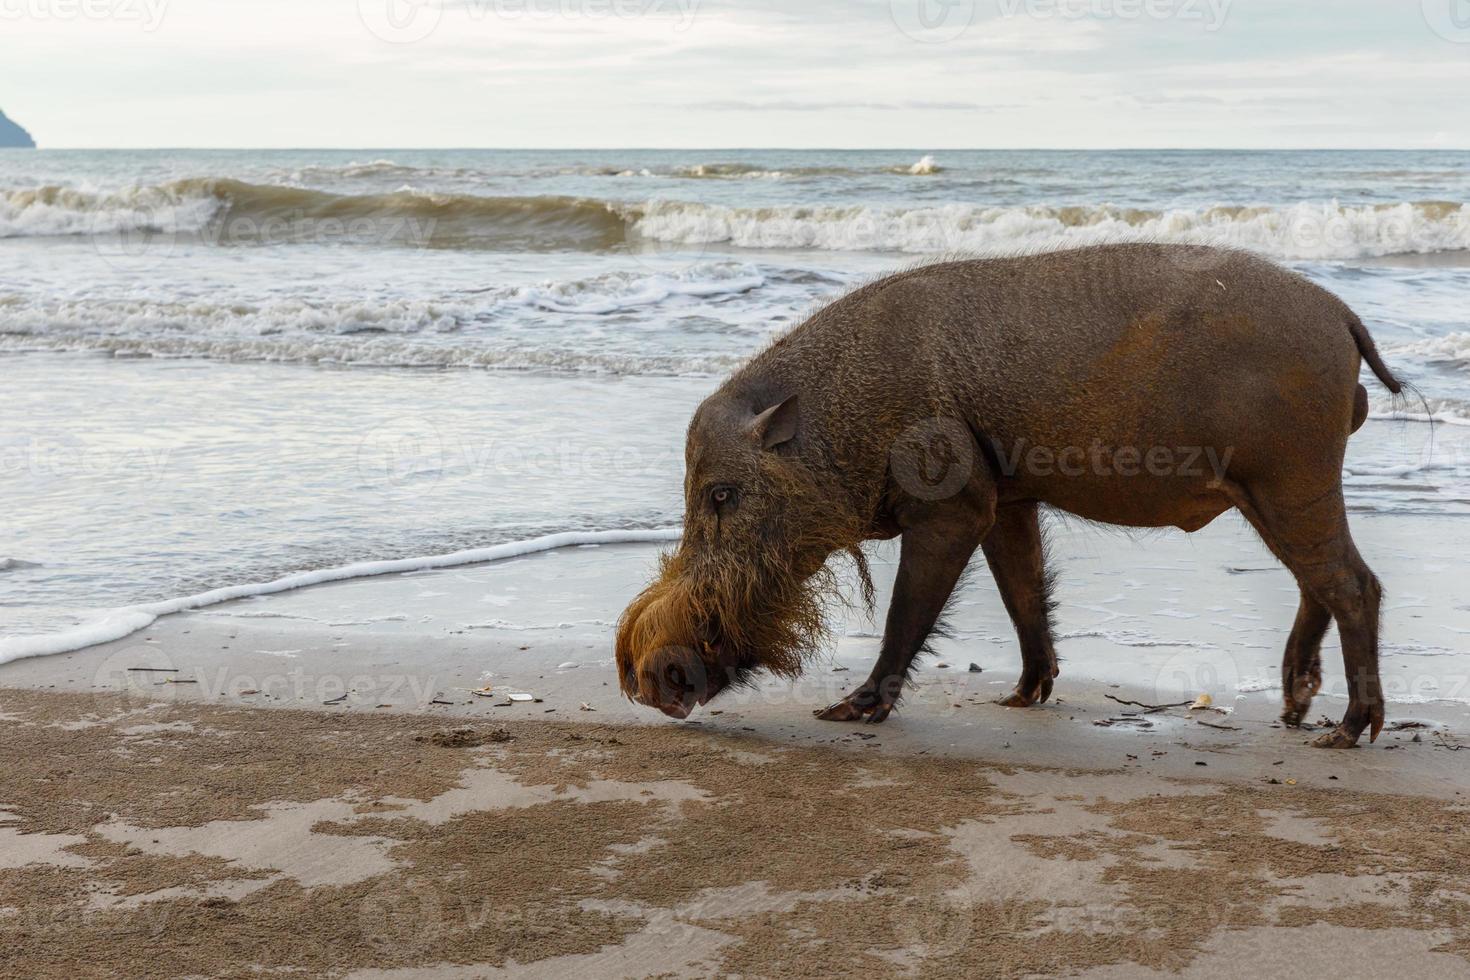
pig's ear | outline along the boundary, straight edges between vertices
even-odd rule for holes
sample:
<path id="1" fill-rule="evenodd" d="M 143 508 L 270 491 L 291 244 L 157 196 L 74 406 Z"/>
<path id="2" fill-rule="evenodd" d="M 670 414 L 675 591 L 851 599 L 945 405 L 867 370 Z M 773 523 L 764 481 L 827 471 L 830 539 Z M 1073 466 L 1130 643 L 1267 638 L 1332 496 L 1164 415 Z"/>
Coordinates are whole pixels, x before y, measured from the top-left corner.
<path id="1" fill-rule="evenodd" d="M 788 442 L 796 435 L 798 419 L 798 405 L 797 396 L 793 395 L 759 413 L 751 424 L 752 435 L 759 441 L 764 449 L 769 450 Z"/>

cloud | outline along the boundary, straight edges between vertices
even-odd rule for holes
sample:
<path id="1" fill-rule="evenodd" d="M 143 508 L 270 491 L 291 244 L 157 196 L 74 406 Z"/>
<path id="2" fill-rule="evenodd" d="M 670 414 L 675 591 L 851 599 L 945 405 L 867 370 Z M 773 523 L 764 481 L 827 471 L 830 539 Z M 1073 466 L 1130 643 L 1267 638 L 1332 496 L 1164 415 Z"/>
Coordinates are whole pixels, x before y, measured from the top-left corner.
<path id="1" fill-rule="evenodd" d="M 155 31 L 115 20 L 36 20 L 0 35 L 0 95 L 10 111 L 57 146 L 443 146 L 568 147 L 646 145 L 687 146 L 1272 146 L 1292 141 L 1398 147 L 1470 144 L 1470 118 L 1459 105 L 1470 82 L 1470 49 L 1433 32 L 1413 0 L 1233 0 L 1220 29 L 1207 32 L 1198 20 L 1005 15 L 1028 6 L 975 0 L 973 21 L 941 44 L 894 11 L 896 2 L 964 10 L 925 0 L 440 0 L 442 22 L 421 42 L 392 44 L 369 31 L 361 6 L 411 0 L 191 0 L 172 4 Z M 651 16 L 606 15 L 647 8 Z"/>

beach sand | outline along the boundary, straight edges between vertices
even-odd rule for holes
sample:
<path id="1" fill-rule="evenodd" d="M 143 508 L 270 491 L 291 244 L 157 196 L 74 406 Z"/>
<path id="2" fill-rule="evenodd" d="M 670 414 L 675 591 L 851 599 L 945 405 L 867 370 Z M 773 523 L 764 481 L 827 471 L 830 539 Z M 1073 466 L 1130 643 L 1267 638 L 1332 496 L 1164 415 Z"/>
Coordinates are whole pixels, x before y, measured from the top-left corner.
<path id="1" fill-rule="evenodd" d="M 1469 560 L 1456 546 L 1458 517 L 1355 516 L 1361 548 L 1388 585 L 1384 657 L 1390 724 L 1376 744 L 1338 753 L 1310 748 L 1311 732 L 1281 728 L 1273 680 L 1295 604 L 1293 584 L 1234 517 L 1197 534 L 1131 539 L 1069 524 L 1052 529 L 1061 574 L 1063 670 L 1051 705 L 1025 710 L 996 705 L 1020 669 L 1006 617 L 982 569 L 955 600 L 953 626 L 899 712 L 883 726 L 829 725 L 809 714 L 861 680 L 876 650 L 872 621 L 854 612 L 831 650 L 796 685 L 768 680 L 676 722 L 622 700 L 611 668 L 610 623 L 652 567 L 651 546 L 573 548 L 486 565 L 343 582 L 176 615 L 118 643 L 0 666 L 0 734 L 7 761 L 0 801 L 0 975 L 243 976 L 278 970 L 309 976 L 797 976 L 852 972 L 880 976 L 1237 976 L 1279 971 L 1470 973 L 1470 772 L 1461 753 L 1470 697 L 1453 667 L 1470 612 L 1456 592 Z M 1342 713 L 1340 654 L 1332 640 L 1323 655 L 1329 683 L 1312 717 Z M 1208 693 L 1221 712 L 1139 706 L 1190 700 Z M 874 552 L 882 609 L 894 554 Z"/>
<path id="2" fill-rule="evenodd" d="M 1286 962 L 1304 973 L 1462 975 L 1470 968 L 1470 813 L 1461 802 L 1361 790 L 1370 779 L 1341 754 L 1329 763 L 1284 747 L 1270 777 L 1240 782 L 1166 778 L 1123 765 L 1055 769 L 886 750 L 862 738 L 833 747 L 778 743 L 758 732 L 483 719 L 465 724 L 411 714 L 263 710 L 185 702 L 150 703 L 119 696 L 6 691 L 0 698 L 0 728 L 9 758 L 0 855 L 0 973 L 9 976 L 257 976 L 261 970 L 311 976 L 474 978 L 496 976 L 1012 976 L 1059 973 L 1096 977 L 1264 975 Z M 1214 762 L 1214 750 L 1169 749 Z"/>

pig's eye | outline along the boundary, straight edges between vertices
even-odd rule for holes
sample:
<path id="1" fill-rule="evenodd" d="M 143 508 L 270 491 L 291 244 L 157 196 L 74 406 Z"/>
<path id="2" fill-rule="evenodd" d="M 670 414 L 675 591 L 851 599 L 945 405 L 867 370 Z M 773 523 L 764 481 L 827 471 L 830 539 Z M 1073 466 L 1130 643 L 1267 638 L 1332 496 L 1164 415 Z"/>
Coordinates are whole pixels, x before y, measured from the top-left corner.
<path id="1" fill-rule="evenodd" d="M 734 506 L 737 501 L 737 489 L 731 486 L 723 485 L 712 488 L 710 492 L 710 499 L 716 510 L 723 510 Z"/>

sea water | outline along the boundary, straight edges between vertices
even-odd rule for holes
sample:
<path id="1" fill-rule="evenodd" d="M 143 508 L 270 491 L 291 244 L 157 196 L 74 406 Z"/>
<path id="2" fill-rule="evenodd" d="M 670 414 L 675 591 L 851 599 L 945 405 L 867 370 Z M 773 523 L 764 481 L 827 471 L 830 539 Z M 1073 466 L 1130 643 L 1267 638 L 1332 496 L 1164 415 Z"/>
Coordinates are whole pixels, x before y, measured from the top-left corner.
<path id="1" fill-rule="evenodd" d="M 1346 299 L 1370 326 L 1390 366 L 1420 387 L 1426 399 L 1396 406 L 1369 378 L 1375 419 L 1353 442 L 1345 475 L 1353 510 L 1452 518 L 1470 515 L 1470 458 L 1463 449 L 1470 411 L 1470 154 L 1461 152 L 999 151 L 158 151 L 17 151 L 0 154 L 0 482 L 0 639 L 59 633 L 117 609 L 306 572 L 512 543 L 551 534 L 670 528 L 680 519 L 683 429 L 694 406 L 738 363 L 822 303 L 870 277 L 932 256 L 1138 239 L 1221 243 L 1250 248 L 1287 264 Z"/>

